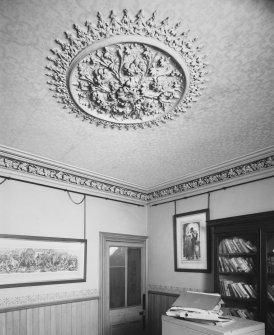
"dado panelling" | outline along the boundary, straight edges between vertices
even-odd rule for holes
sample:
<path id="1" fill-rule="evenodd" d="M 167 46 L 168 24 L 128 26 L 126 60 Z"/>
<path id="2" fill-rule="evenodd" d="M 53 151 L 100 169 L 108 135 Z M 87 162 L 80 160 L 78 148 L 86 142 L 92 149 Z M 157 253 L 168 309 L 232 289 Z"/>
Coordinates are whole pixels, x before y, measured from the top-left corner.
<path id="1" fill-rule="evenodd" d="M 27 306 L 23 306 L 0 310 L 0 335 L 90 335 L 90 334 L 94 335 L 98 334 L 98 298 L 94 298 L 90 299 L 77 301 L 70 300 L 57 303 L 58 302 L 31 305 Z"/>
<path id="2" fill-rule="evenodd" d="M 179 295 L 180 294 L 174 293 L 163 292 L 157 291 L 148 291 L 148 333 L 152 335 L 160 335 L 162 334 L 162 330 L 161 317 L 172 305 L 176 299 Z"/>

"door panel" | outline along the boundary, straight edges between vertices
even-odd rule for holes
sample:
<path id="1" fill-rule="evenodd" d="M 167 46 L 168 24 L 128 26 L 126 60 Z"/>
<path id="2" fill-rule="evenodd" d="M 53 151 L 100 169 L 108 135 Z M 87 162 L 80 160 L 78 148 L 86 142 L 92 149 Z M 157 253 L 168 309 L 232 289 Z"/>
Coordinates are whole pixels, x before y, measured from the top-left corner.
<path id="1" fill-rule="evenodd" d="M 113 335 L 139 335 L 143 334 L 142 324 L 139 322 L 130 322 L 132 323 L 127 323 L 123 325 L 124 324 L 114 325 L 112 326 L 111 333 Z"/>
<path id="2" fill-rule="evenodd" d="M 134 306 L 136 307 L 125 308 L 116 310 L 111 310 L 110 313 L 111 335 L 117 334 L 120 335 L 119 330 L 123 335 L 126 330 L 130 335 L 133 333 L 136 334 L 141 335 L 143 330 L 143 323 L 142 316 L 139 314 L 143 312 L 142 307 L 138 306 Z"/>
<path id="3" fill-rule="evenodd" d="M 125 277 L 126 265 L 125 261 L 126 257 L 126 253 L 127 249 L 124 247 L 118 247 L 110 246 L 109 249 L 109 287 L 110 305 L 110 309 L 122 307 L 125 307 L 126 303 L 125 297 L 126 279 Z"/>
<path id="4" fill-rule="evenodd" d="M 141 267 L 141 248 L 130 248 L 129 246 L 128 251 L 128 257 L 127 280 L 127 306 L 131 306 L 140 305 L 142 304 L 142 290 L 141 292 L 142 287 L 142 283 L 141 274 L 142 274 Z"/>
<path id="5" fill-rule="evenodd" d="M 145 322 L 145 315 L 143 303 L 145 288 L 145 267 L 146 237 L 136 237 L 129 235 L 119 235 L 119 239 L 115 242 L 115 238 L 105 242 L 102 252 L 103 257 L 102 272 L 103 279 L 102 294 L 102 314 L 101 319 L 102 335 L 140 335 L 144 334 Z M 128 242 L 125 237 L 129 236 Z"/>
<path id="6" fill-rule="evenodd" d="M 139 335 L 143 328 L 143 317 L 142 294 L 142 289 L 143 285 L 142 280 L 142 247 L 125 243 L 122 245 L 115 243 L 109 243 L 109 293 L 110 301 L 109 308 L 111 335 L 116 334 L 131 333 L 133 332 Z"/>

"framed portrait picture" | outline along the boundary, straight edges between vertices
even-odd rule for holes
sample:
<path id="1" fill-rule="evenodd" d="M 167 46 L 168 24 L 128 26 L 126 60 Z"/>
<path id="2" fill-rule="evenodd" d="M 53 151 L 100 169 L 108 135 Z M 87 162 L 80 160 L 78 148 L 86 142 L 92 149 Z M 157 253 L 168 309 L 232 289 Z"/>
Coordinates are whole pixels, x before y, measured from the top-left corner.
<path id="1" fill-rule="evenodd" d="M 0 288 L 38 285 L 57 284 L 86 281 L 86 257 L 87 241 L 84 239 L 58 238 L 0 234 Z"/>
<path id="2" fill-rule="evenodd" d="M 208 209 L 195 211 L 174 215 L 174 253 L 175 271 L 196 272 L 210 272 L 210 255 L 209 234 L 207 225 L 208 215 Z"/>

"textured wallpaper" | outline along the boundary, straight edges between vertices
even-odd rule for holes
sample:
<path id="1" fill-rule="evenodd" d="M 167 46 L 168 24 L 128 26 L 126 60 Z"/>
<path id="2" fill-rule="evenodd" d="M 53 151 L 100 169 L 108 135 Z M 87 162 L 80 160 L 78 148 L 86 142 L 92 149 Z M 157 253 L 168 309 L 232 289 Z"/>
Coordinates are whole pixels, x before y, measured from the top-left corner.
<path id="1" fill-rule="evenodd" d="M 106 1 L 74 0 L 70 1 L 54 0 L 1 0 L 0 5 L 0 48 L 1 62 L 0 97 L 1 101 L 0 124 L 0 144 L 16 148 L 131 183 L 147 187 L 153 186 L 264 148 L 274 144 L 274 64 L 274 2 L 269 0 L 208 0 L 167 1 L 162 0 L 146 1 Z M 74 23 L 83 25 L 87 19 L 94 21 L 98 10 L 106 17 L 113 8 L 119 16 L 125 7 L 134 16 L 141 7 L 146 15 L 150 15 L 156 9 L 159 17 L 164 19 L 168 15 L 173 22 L 181 21 L 183 30 L 190 29 L 190 36 L 197 36 L 199 43 L 204 45 L 203 51 L 207 56 L 209 80 L 201 97 L 186 113 L 175 120 L 151 129 L 124 131 L 100 128 L 77 119 L 66 110 L 53 98 L 48 86 L 45 67 L 48 63 L 47 58 L 50 54 L 50 49 L 56 47 L 55 38 L 62 39 L 65 31 L 71 31 Z"/>

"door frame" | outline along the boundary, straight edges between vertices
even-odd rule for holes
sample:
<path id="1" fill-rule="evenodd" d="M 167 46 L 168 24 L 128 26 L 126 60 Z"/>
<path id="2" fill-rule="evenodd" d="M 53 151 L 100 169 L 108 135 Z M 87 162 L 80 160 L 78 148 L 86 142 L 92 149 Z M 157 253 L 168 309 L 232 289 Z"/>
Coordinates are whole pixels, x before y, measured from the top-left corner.
<path id="1" fill-rule="evenodd" d="M 99 261 L 100 271 L 100 280 L 99 284 L 100 288 L 99 301 L 99 335 L 110 335 L 110 325 L 108 316 L 109 308 L 109 298 L 108 293 L 106 289 L 107 278 L 105 270 L 106 257 L 108 257 L 108 253 L 106 253 L 107 247 L 108 242 L 121 243 L 137 243 L 141 244 L 144 249 L 144 261 L 145 263 L 143 267 L 144 269 L 144 290 L 146 294 L 147 282 L 147 236 L 135 235 L 123 234 L 104 232 L 99 232 L 100 242 L 100 257 Z"/>

